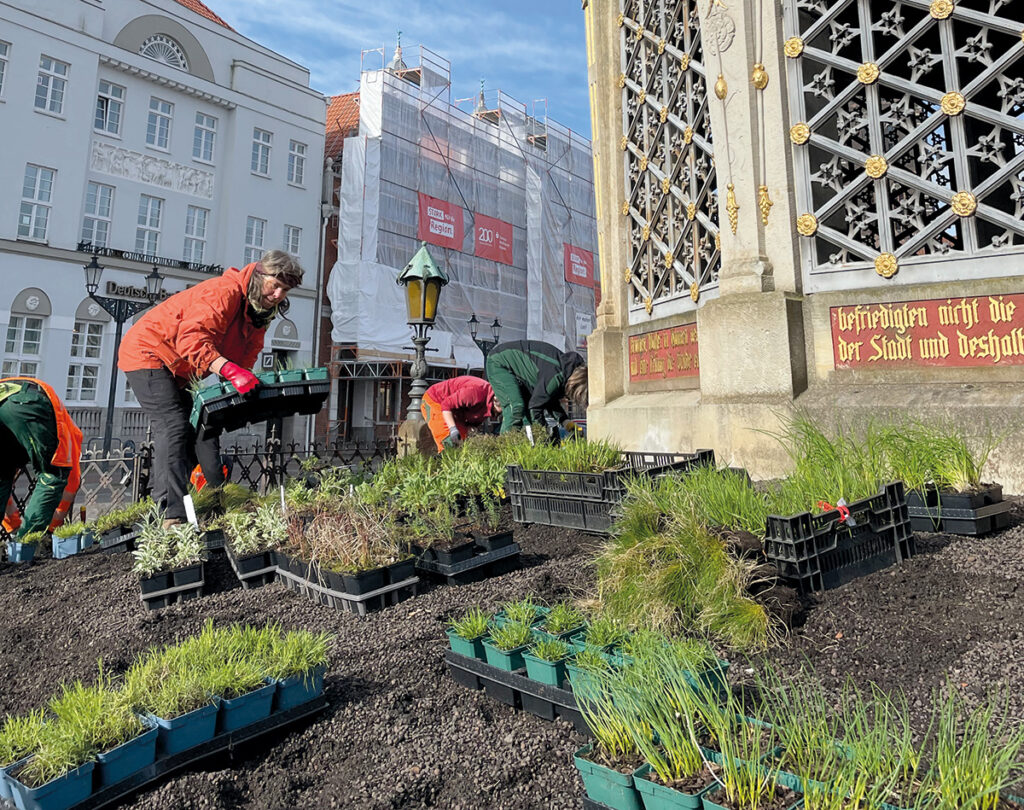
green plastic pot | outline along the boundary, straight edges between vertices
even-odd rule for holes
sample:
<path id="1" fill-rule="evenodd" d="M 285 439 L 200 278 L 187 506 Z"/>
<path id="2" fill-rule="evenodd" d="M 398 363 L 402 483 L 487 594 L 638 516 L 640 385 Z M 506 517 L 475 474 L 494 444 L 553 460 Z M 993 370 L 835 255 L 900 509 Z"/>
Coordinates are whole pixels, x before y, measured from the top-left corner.
<path id="1" fill-rule="evenodd" d="M 694 795 L 676 790 L 647 778 L 652 768 L 649 763 L 645 763 L 632 774 L 635 786 L 640 795 L 645 810 L 702 810 L 702 795 L 714 787 L 715 783 L 704 787 Z"/>
<path id="2" fill-rule="evenodd" d="M 483 644 L 483 636 L 470 640 L 465 639 L 457 634 L 454 630 L 450 629 L 446 631 L 452 651 L 458 654 L 479 660 L 485 660 L 485 652 Z"/>
<path id="3" fill-rule="evenodd" d="M 537 616 L 531 624 L 531 627 L 537 627 L 543 623 L 550 608 L 538 606 L 537 611 Z M 493 616 L 491 622 L 498 627 L 503 627 L 510 620 L 505 616 L 504 611 L 500 611 Z"/>
<path id="4" fill-rule="evenodd" d="M 715 800 L 716 797 L 724 800 L 724 796 L 721 789 L 717 785 L 707 788 L 702 797 L 702 802 L 704 810 L 733 810 L 718 804 Z M 788 810 L 800 810 L 804 804 L 802 798 L 789 807 Z"/>
<path id="5" fill-rule="evenodd" d="M 494 646 L 490 639 L 484 639 L 483 643 L 486 661 L 490 665 L 508 672 L 512 672 L 524 667 L 523 654 L 529 645 L 525 645 L 508 651 L 503 651 Z"/>
<path id="6" fill-rule="evenodd" d="M 583 624 L 569 630 L 558 633 L 553 633 L 549 631 L 541 624 L 537 629 L 537 633 L 549 638 L 555 639 L 567 642 L 574 636 L 584 631 L 587 625 Z"/>
<path id="7" fill-rule="evenodd" d="M 528 677 L 540 683 L 560 688 L 565 677 L 566 667 L 565 659 L 553 662 L 541 659 L 530 653 L 524 653 L 523 657 Z"/>
<path id="8" fill-rule="evenodd" d="M 587 797 L 593 801 L 603 804 L 612 810 L 643 810 L 640 794 L 635 785 L 632 773 L 627 774 L 605 767 L 586 758 L 593 750 L 593 744 L 587 744 L 574 753 L 574 763 L 581 776 Z"/>
<path id="9" fill-rule="evenodd" d="M 584 699 L 591 698 L 595 695 L 599 694 L 601 689 L 601 681 L 592 671 L 576 668 L 572 663 L 566 662 L 566 673 L 575 696 L 579 699 Z"/>

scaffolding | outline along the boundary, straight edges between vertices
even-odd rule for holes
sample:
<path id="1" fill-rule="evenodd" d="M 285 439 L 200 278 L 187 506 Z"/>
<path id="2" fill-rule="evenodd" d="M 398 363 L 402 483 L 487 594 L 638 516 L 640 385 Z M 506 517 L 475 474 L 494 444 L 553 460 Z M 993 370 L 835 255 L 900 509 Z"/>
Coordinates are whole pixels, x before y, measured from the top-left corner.
<path id="1" fill-rule="evenodd" d="M 446 244 L 429 244 L 430 252 L 450 276 L 431 338 L 432 364 L 481 369 L 483 356 L 469 335 L 468 320 L 474 312 L 482 322 L 500 318 L 502 340 L 537 339 L 565 348 L 581 348 L 593 327 L 598 276 L 591 141 L 549 119 L 545 102 L 534 102 L 532 110 L 501 91 L 481 91 L 479 96 L 452 104 L 449 62 L 421 46 L 409 56 L 399 48 L 386 64 L 384 50 L 363 52 L 359 134 L 344 141 L 339 202 L 338 260 L 329 278 L 333 342 L 389 354 L 408 355 L 409 336 L 403 295 L 394 278 L 419 247 L 424 206 L 440 202 L 453 217 Z M 511 240 L 498 258 L 488 247 L 495 228 Z M 590 265 L 574 276 L 567 269 L 570 255 Z"/>

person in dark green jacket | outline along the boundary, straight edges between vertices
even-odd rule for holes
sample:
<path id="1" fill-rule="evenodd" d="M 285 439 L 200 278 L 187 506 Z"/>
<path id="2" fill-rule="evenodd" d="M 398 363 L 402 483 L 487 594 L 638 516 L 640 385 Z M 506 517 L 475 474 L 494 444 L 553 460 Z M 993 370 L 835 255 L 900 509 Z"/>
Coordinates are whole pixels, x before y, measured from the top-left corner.
<path id="1" fill-rule="evenodd" d="M 569 421 L 561 402 L 566 397 L 585 408 L 588 400 L 587 365 L 583 357 L 575 351 L 563 352 L 553 345 L 538 341 L 514 341 L 500 344 L 491 349 L 485 363 L 486 376 L 502 409 L 501 433 L 523 426 L 528 421 L 543 424 L 545 412 L 550 413 L 561 424 L 571 430 L 574 426 Z"/>

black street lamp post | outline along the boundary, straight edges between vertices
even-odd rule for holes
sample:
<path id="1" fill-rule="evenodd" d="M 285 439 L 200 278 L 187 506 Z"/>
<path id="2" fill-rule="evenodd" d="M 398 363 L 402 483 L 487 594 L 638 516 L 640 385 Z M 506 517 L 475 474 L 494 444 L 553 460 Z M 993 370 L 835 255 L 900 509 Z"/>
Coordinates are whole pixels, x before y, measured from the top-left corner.
<path id="1" fill-rule="evenodd" d="M 478 333 L 480 324 L 474 312 L 468 322 L 470 327 L 471 337 L 482 353 L 485 361 L 489 353 L 498 343 L 500 339 L 501 325 L 496 316 L 490 328 L 493 336 L 493 340 L 478 337 Z"/>
<path id="2" fill-rule="evenodd" d="M 143 302 L 97 295 L 101 273 L 105 268 L 98 263 L 98 255 L 94 254 L 89 264 L 84 267 L 86 279 L 85 285 L 89 297 L 102 307 L 115 321 L 116 326 L 107 409 L 103 441 L 103 456 L 109 456 L 112 440 L 114 410 L 117 386 L 118 370 L 117 365 L 123 324 L 135 315 L 153 305 L 160 296 L 162 291 L 163 277 L 154 265 L 151 272 L 146 276 L 146 288 L 147 300 Z"/>

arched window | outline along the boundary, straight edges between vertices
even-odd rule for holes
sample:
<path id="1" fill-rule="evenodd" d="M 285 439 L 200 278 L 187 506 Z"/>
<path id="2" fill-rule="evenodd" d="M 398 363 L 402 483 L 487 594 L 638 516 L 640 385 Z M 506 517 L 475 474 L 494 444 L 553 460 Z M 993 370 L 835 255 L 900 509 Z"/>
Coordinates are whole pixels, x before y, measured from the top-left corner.
<path id="1" fill-rule="evenodd" d="M 79 402 L 93 402 L 97 399 L 103 355 L 105 326 L 111 320 L 108 314 L 94 301 L 85 298 L 80 304 L 75 315 L 67 377 L 66 397 L 68 401 Z"/>
<path id="2" fill-rule="evenodd" d="M 155 34 L 144 40 L 138 53 L 146 57 L 182 70 L 188 70 L 187 58 L 183 49 L 174 39 L 162 34 Z"/>
<path id="3" fill-rule="evenodd" d="M 51 305 L 48 297 L 42 290 L 32 287 L 24 290 L 16 296 L 11 306 L 11 313 L 7 328 L 2 368 L 2 376 L 38 376 L 42 357 L 42 349 L 45 322 L 51 313 Z"/>

